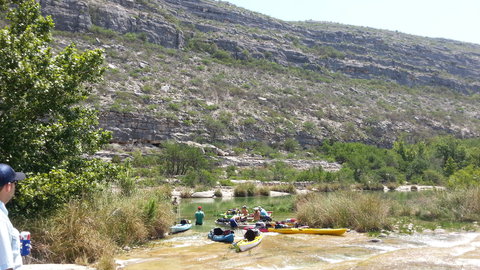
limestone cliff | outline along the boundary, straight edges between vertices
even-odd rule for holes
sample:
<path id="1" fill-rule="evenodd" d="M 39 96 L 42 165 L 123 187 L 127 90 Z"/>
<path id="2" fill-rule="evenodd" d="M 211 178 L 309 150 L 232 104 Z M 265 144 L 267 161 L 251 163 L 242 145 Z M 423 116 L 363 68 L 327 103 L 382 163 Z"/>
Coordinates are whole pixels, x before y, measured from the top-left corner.
<path id="1" fill-rule="evenodd" d="M 64 36 L 86 47 L 99 46 L 107 50 L 107 62 L 113 73 L 107 76 L 107 82 L 99 92 L 102 126 L 114 132 L 117 141 L 139 141 L 153 142 L 166 139 L 199 139 L 234 143 L 246 140 L 280 141 L 294 137 L 303 145 L 315 145 L 327 138 L 388 145 L 401 133 L 410 133 L 420 136 L 431 134 L 451 134 L 468 137 L 479 135 L 479 112 L 476 108 L 480 87 L 480 45 L 408 35 L 402 33 L 328 23 L 312 22 L 286 22 L 236 7 L 221 1 L 195 0 L 41 0 L 43 13 L 52 16 L 58 30 L 81 33 L 86 36 L 102 32 L 97 29 L 113 31 L 121 36 L 113 39 L 97 35 L 95 45 L 80 36 L 75 38 Z M 146 46 L 122 44 L 121 35 L 137 37 L 139 43 L 146 42 L 175 50 L 152 52 Z M 121 83 L 117 77 L 122 74 Z"/>

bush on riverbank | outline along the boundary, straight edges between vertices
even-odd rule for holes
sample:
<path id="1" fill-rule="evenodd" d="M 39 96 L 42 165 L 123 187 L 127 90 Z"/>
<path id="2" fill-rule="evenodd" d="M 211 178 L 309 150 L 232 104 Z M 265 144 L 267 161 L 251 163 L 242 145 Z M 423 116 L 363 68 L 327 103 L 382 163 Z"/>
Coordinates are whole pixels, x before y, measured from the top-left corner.
<path id="1" fill-rule="evenodd" d="M 391 230 L 396 222 L 405 223 L 417 222 L 434 228 L 440 224 L 460 224 L 465 222 L 480 221 L 480 187 L 465 190 L 445 191 L 425 191 L 418 193 L 390 193 L 388 197 L 386 193 L 341 192 L 329 193 L 312 193 L 297 197 L 296 204 L 298 222 L 314 227 L 344 227 L 356 230 L 360 232 L 372 232 L 384 229 Z"/>
<path id="2" fill-rule="evenodd" d="M 421 204 L 416 204 L 418 205 L 416 213 L 417 216 L 424 220 L 448 221 L 451 222 L 465 222 L 480 221 L 480 187 L 463 190 L 457 190 L 450 192 L 441 191 L 435 192 L 435 196 L 431 196 L 422 198 Z"/>
<path id="3" fill-rule="evenodd" d="M 375 194 L 367 194 L 351 192 L 340 192 L 338 193 L 332 193 L 324 194 L 312 193 L 298 197 L 296 202 L 297 214 L 297 218 L 301 224 L 305 224 L 311 227 L 329 227 L 333 228 L 344 227 L 356 230 L 360 232 L 373 231 L 378 231 L 382 229 L 391 229 L 393 226 L 393 222 L 388 216 L 390 207 L 387 201 L 382 200 Z"/>
<path id="4" fill-rule="evenodd" d="M 291 194 L 295 194 L 297 193 L 295 185 L 291 184 L 283 184 L 281 185 L 275 185 L 270 187 L 270 190 L 274 191 L 290 193 Z"/>
<path id="5" fill-rule="evenodd" d="M 309 188 L 312 190 L 316 190 L 322 192 L 330 192 L 342 190 L 346 190 L 350 189 L 350 185 L 346 185 L 341 183 L 335 182 L 333 183 L 321 183 L 314 185 L 311 187 Z"/>
<path id="6" fill-rule="evenodd" d="M 262 196 L 269 196 L 270 194 L 270 188 L 267 186 L 261 186 L 257 188 L 257 193 Z"/>
<path id="7" fill-rule="evenodd" d="M 240 184 L 234 187 L 234 196 L 239 197 L 244 197 L 253 196 L 257 194 L 258 194 L 257 187 L 252 183 L 248 183 L 244 184 Z"/>
<path id="8" fill-rule="evenodd" d="M 147 191 L 138 191 L 128 197 L 110 193 L 97 194 L 96 198 L 92 200 L 75 200 L 49 218 L 26 221 L 22 227 L 31 231 L 35 246 L 32 250 L 32 254 L 39 262 L 90 264 L 101 260 L 104 265 L 108 259 L 113 260 L 113 254 L 122 247 L 142 244 L 151 238 L 162 238 L 174 221 L 174 215 L 171 208 L 169 187 L 162 187 Z"/>

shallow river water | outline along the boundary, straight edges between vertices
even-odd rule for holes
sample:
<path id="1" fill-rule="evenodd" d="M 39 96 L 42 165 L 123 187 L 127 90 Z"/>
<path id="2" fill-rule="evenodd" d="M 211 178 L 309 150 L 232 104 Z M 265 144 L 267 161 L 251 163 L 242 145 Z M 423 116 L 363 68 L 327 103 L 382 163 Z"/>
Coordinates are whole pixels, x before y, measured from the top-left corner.
<path id="1" fill-rule="evenodd" d="M 151 242 L 147 247 L 137 249 L 117 258 L 117 262 L 123 265 L 123 269 L 133 270 L 166 269 L 320 269 L 462 269 L 480 269 L 480 233 L 455 233 L 442 231 L 409 235 L 391 234 L 375 240 L 367 235 L 351 231 L 342 236 L 306 235 L 299 234 L 293 235 L 285 235 L 274 233 L 265 233 L 262 243 L 249 251 L 237 253 L 227 244 L 213 242 L 207 238 L 207 232 L 215 226 L 213 222 L 215 218 L 209 218 L 203 226 L 195 226 L 187 232 L 168 236 L 164 239 Z M 183 205 L 180 210 L 191 215 L 191 210 L 200 203 L 207 209 L 210 203 L 204 200 L 194 201 Z M 236 240 L 241 240 L 243 231 L 236 230 Z M 209 206 L 218 205 L 217 201 Z M 270 203 L 254 201 L 256 203 Z M 179 215 L 183 217 L 188 215 Z"/>

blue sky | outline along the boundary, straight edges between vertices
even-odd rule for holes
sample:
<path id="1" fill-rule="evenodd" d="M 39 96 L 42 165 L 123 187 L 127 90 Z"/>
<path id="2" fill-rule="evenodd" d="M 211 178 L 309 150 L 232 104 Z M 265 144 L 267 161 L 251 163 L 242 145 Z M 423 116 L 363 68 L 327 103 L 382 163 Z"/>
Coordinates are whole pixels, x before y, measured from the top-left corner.
<path id="1" fill-rule="evenodd" d="M 415 35 L 446 38 L 480 44 L 480 0 L 225 0 L 241 7 L 287 21 L 312 20 L 333 22 L 361 26 L 366 26 L 381 29 L 394 30 Z"/>

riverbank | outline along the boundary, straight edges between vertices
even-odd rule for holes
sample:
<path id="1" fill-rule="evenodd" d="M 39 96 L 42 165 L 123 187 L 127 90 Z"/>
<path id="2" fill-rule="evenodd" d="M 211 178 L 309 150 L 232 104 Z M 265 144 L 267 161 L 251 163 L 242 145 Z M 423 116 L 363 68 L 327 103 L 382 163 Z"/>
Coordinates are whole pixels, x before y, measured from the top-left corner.
<path id="1" fill-rule="evenodd" d="M 219 187 L 219 188 L 207 190 L 207 191 L 196 192 L 192 191 L 187 193 L 189 198 L 212 198 L 216 197 L 215 192 L 219 190 L 222 194 L 222 198 L 226 198 L 227 199 L 235 197 L 234 191 L 234 187 Z M 383 191 L 386 192 L 392 191 L 403 192 L 421 191 L 440 190 L 446 190 L 446 188 L 442 186 L 415 185 L 414 185 L 404 185 L 400 186 L 391 191 L 387 186 L 384 186 Z M 242 180 L 234 182 L 238 184 L 251 183 L 258 185 L 271 186 L 282 182 L 271 182 L 263 183 L 259 181 L 251 180 Z M 185 196 L 185 188 L 174 188 L 171 194 L 172 198 L 176 196 L 177 201 L 183 197 L 181 196 Z M 289 193 L 270 190 L 268 195 L 272 197 L 281 196 L 285 196 L 292 195 Z M 308 189 L 304 187 L 302 188 L 296 188 L 295 190 L 296 194 L 304 194 L 316 191 L 315 189 Z"/>

